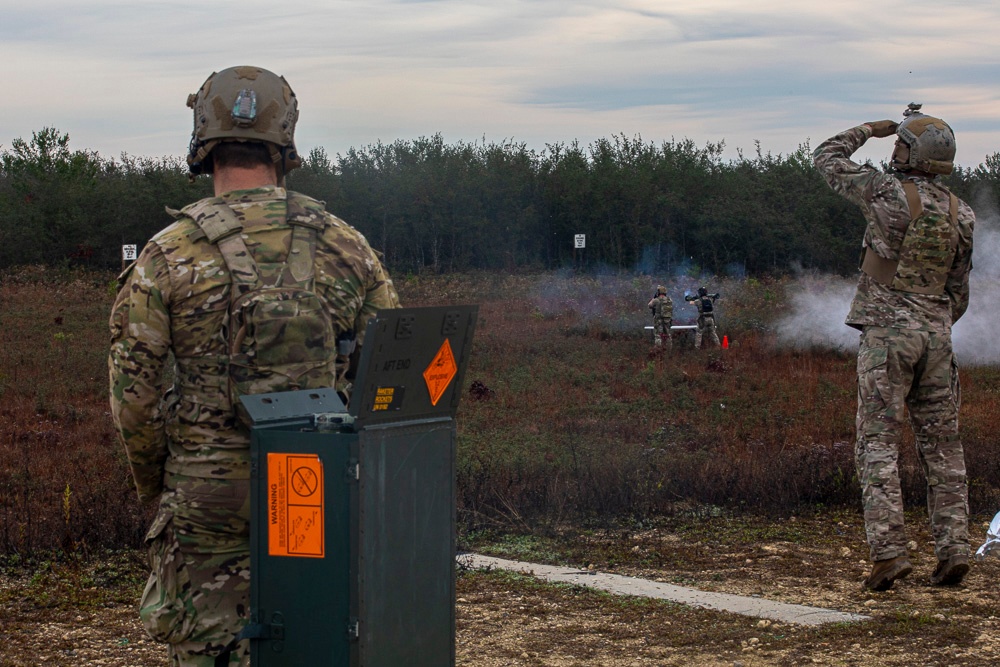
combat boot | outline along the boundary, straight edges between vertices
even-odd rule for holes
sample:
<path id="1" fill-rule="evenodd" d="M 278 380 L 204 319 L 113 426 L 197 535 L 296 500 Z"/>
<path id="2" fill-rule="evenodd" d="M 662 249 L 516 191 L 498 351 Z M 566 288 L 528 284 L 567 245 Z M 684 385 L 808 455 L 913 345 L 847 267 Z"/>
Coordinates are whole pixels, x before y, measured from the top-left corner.
<path id="1" fill-rule="evenodd" d="M 953 586 L 961 583 L 970 568 L 967 554 L 958 554 L 939 561 L 930 579 L 931 583 L 938 586 Z"/>
<path id="2" fill-rule="evenodd" d="M 911 573 L 913 568 L 906 555 L 892 558 L 876 561 L 868 578 L 866 578 L 863 585 L 867 589 L 874 591 L 885 591 L 891 588 L 896 579 L 902 579 Z"/>

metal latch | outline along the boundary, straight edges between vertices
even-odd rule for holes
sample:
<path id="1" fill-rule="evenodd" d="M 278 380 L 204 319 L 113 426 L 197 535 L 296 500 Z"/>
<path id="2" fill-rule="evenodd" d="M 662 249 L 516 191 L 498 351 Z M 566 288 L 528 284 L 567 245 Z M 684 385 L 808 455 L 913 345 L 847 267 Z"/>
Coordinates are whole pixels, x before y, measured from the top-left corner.
<path id="1" fill-rule="evenodd" d="M 284 640 L 284 632 L 283 615 L 279 612 L 275 612 L 272 616 L 271 623 L 262 623 L 256 622 L 252 619 L 241 631 L 236 639 Z"/>
<path id="2" fill-rule="evenodd" d="M 358 640 L 360 636 L 360 632 L 359 621 L 357 618 L 351 618 L 348 623 L 347 632 L 349 640 L 353 642 Z"/>
<path id="3" fill-rule="evenodd" d="M 354 417 L 344 412 L 335 412 L 331 413 L 320 413 L 314 414 L 312 418 L 313 426 L 319 431 L 338 430 L 343 427 L 353 425 L 354 421 Z"/>

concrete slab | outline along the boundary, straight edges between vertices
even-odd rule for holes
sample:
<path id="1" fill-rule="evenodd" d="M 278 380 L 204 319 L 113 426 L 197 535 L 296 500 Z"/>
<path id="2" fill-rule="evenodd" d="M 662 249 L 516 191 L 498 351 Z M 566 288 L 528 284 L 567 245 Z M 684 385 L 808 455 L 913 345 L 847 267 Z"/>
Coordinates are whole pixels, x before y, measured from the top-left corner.
<path id="1" fill-rule="evenodd" d="M 729 594 L 702 591 L 643 579 L 607 573 L 523 562 L 467 553 L 456 557 L 461 565 L 474 569 L 498 569 L 518 572 L 535 576 L 546 581 L 573 584 L 597 589 L 619 595 L 628 595 L 667 600 L 696 607 L 803 625 L 819 625 L 838 622 L 856 622 L 870 620 L 868 616 L 857 614 Z"/>

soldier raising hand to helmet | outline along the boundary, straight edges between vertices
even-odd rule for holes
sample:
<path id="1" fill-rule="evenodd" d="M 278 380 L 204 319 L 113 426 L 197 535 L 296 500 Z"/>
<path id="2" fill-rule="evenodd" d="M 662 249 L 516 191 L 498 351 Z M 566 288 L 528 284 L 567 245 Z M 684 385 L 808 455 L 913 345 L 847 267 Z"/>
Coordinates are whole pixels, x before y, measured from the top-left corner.
<path id="1" fill-rule="evenodd" d="M 952 129 L 942 119 L 920 113 L 920 105 L 910 104 L 899 124 L 888 120 L 865 123 L 844 131 L 821 144 L 814 153 L 815 166 L 834 190 L 860 207 L 867 222 L 857 290 L 845 323 L 862 331 L 857 363 L 858 393 L 856 463 L 862 487 L 867 540 L 874 565 L 863 586 L 876 591 L 886 590 L 913 570 L 908 557 L 897 460 L 905 413 L 909 414 L 920 460 L 928 481 L 928 503 L 937 564 L 929 580 L 935 585 L 960 584 L 969 569 L 969 543 L 966 469 L 958 425 L 960 393 L 957 366 L 952 349 L 951 330 L 968 306 L 974 220 L 973 210 L 939 183 L 936 176 L 952 172 L 956 141 Z M 869 138 L 893 136 L 897 137 L 891 160 L 891 174 L 849 159 Z"/>
<path id="2" fill-rule="evenodd" d="M 140 616 L 149 635 L 169 645 L 170 665 L 201 666 L 248 664 L 248 640 L 238 637 L 249 613 L 249 429 L 239 413 L 240 395 L 335 386 L 344 393 L 349 389 L 345 373 L 353 347 L 378 309 L 398 306 L 398 299 L 378 256 L 359 232 L 326 211 L 323 203 L 283 188 L 285 174 L 301 164 L 293 139 L 298 115 L 297 98 L 285 79 L 259 67 L 234 67 L 211 75 L 187 103 L 195 111 L 188 160 L 191 175 L 211 174 L 215 195 L 171 213 L 177 220 L 150 239 L 134 264 L 123 273 L 110 321 L 112 344 L 109 360 L 112 416 L 127 455 L 141 502 L 158 502 L 158 512 L 146 536 L 152 573 L 140 603 Z M 173 358 L 173 385 L 164 392 L 166 363 Z"/>

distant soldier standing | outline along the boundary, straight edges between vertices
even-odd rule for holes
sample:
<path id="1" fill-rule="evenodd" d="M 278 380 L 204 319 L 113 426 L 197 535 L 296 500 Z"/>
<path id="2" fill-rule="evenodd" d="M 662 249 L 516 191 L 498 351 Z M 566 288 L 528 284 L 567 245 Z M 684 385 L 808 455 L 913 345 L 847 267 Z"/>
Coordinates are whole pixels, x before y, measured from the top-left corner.
<path id="1" fill-rule="evenodd" d="M 653 334 L 654 346 L 663 347 L 668 351 L 672 348 L 671 331 L 673 312 L 673 300 L 668 296 L 666 286 L 659 285 L 655 296 L 651 299 L 647 305 L 653 316 Z"/>
<path id="2" fill-rule="evenodd" d="M 863 491 L 864 516 L 873 569 L 863 586 L 881 592 L 913 571 L 907 552 L 897 459 L 906 408 L 920 459 L 927 478 L 928 511 L 938 562 L 930 580 L 933 585 L 958 585 L 969 570 L 968 508 L 966 470 L 958 423 L 960 396 L 958 371 L 952 348 L 951 329 L 968 307 L 974 220 L 974 211 L 935 180 L 937 175 L 951 173 L 956 149 L 953 131 L 943 120 L 919 113 L 920 105 L 911 104 L 900 124 L 887 120 L 866 123 L 845 131 L 821 144 L 814 153 L 815 166 L 835 191 L 861 207 L 867 222 L 858 287 L 846 323 L 862 331 L 857 362 L 858 394 L 856 464 Z M 859 165 L 848 158 L 871 137 L 881 138 L 897 134 L 890 167 L 897 173 L 887 174 L 869 165 Z"/>
<path id="3" fill-rule="evenodd" d="M 720 341 L 717 332 L 714 307 L 714 302 L 720 297 L 719 293 L 708 294 L 706 287 L 702 286 L 698 290 L 697 296 L 691 295 L 687 296 L 686 301 L 695 304 L 698 312 L 697 327 L 695 337 L 695 349 L 701 349 L 705 337 L 712 341 L 716 347 L 720 346 Z"/>
<path id="4" fill-rule="evenodd" d="M 237 412 L 239 395 L 334 386 L 346 390 L 344 377 L 353 344 L 378 310 L 399 304 L 378 257 L 359 232 L 325 211 L 323 203 L 284 189 L 284 174 L 300 164 L 292 136 L 298 116 L 297 99 L 284 78 L 257 67 L 235 67 L 211 75 L 187 103 L 195 111 L 188 163 L 192 174 L 211 173 L 216 196 L 170 212 L 177 220 L 152 238 L 122 278 L 110 321 L 112 345 L 109 359 L 111 410 L 142 503 L 159 500 L 159 510 L 146 536 L 152 572 L 140 602 L 140 618 L 151 637 L 169 644 L 169 659 L 172 666 L 215 667 L 249 663 L 248 640 L 239 636 L 249 616 L 249 429 Z M 164 391 L 164 371 L 173 358 L 173 386 Z"/>

